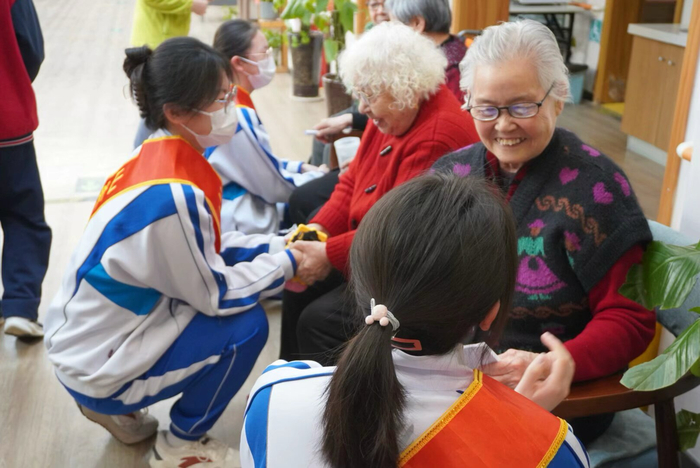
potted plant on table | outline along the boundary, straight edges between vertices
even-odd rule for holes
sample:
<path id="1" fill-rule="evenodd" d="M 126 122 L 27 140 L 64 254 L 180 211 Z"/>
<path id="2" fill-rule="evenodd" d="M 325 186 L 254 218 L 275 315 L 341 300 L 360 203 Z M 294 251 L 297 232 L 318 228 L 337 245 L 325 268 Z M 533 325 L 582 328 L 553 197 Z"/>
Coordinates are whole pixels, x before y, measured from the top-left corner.
<path id="1" fill-rule="evenodd" d="M 647 247 L 642 264 L 633 266 L 628 273 L 626 282 L 620 290 L 622 294 L 649 309 L 657 307 L 661 310 L 678 308 L 683 305 L 693 289 L 700 271 L 700 243 L 694 246 L 682 247 L 654 241 Z M 625 373 L 621 382 L 625 386 L 636 391 L 653 391 L 673 385 L 688 373 L 700 377 L 700 315 L 697 319 L 681 333 L 671 345 L 657 357 L 649 362 L 632 367 Z M 677 421 L 680 449 L 685 450 L 695 446 L 700 432 L 700 415 L 684 410 L 677 414 Z M 689 311 L 700 314 L 700 305 L 698 304 Z"/>
<path id="2" fill-rule="evenodd" d="M 293 96 L 300 98 L 318 98 L 321 52 L 322 52 L 324 35 L 321 30 L 311 30 L 312 25 L 316 25 L 317 29 L 322 29 L 327 22 L 324 17 L 328 4 L 328 0 L 289 0 L 280 17 L 284 20 L 296 20 L 297 24 L 292 26 L 292 30 L 288 34 L 292 58 L 293 70 Z"/>
<path id="3" fill-rule="evenodd" d="M 332 69 L 336 73 L 328 73 L 323 76 L 323 85 L 325 90 L 327 110 L 329 116 L 348 108 L 352 103 L 352 99 L 339 77 L 338 56 L 345 47 L 345 41 L 346 33 L 353 30 L 354 16 L 357 6 L 350 0 L 334 0 L 328 26 L 322 30 L 327 31 L 327 37 L 324 43 L 324 49 L 327 62 L 333 65 Z"/>

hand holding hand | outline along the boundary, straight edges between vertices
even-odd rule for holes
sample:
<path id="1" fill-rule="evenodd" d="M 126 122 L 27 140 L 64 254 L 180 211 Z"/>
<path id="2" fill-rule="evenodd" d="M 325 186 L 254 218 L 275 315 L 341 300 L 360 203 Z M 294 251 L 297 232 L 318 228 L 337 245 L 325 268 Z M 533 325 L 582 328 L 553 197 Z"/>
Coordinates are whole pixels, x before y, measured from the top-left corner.
<path id="1" fill-rule="evenodd" d="M 575 364 L 573 358 L 560 340 L 550 333 L 544 333 L 541 337 L 541 342 L 551 350 L 547 353 L 539 355 L 526 370 L 520 382 L 514 390 L 549 411 L 557 407 L 568 395 L 575 370 Z"/>
<path id="2" fill-rule="evenodd" d="M 521 350 L 510 349 L 499 355 L 499 361 L 487 365 L 482 369 L 485 374 L 511 388 L 515 388 L 521 380 L 523 375 L 530 364 L 537 358 L 538 354 Z"/>
<path id="3" fill-rule="evenodd" d="M 312 129 L 318 130 L 316 138 L 324 143 L 329 143 L 328 136 L 336 135 L 346 128 L 352 125 L 352 113 L 348 113 L 338 116 L 330 117 L 323 120 Z"/>
<path id="4" fill-rule="evenodd" d="M 303 254 L 303 260 L 298 266 L 296 276 L 306 284 L 311 285 L 328 277 L 332 270 L 332 266 L 326 254 L 326 244 L 321 242 L 298 241 L 291 245 L 293 249 L 298 250 Z"/>
<path id="5" fill-rule="evenodd" d="M 207 9 L 209 2 L 208 0 L 193 0 L 192 6 L 191 7 L 191 11 L 196 14 L 203 17 Z"/>

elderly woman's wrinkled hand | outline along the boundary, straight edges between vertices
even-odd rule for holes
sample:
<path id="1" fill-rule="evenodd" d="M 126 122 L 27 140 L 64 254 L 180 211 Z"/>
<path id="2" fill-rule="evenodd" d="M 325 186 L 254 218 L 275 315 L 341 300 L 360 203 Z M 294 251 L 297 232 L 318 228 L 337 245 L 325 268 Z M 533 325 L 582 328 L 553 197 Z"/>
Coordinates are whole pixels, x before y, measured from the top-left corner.
<path id="1" fill-rule="evenodd" d="M 348 127 L 352 125 L 352 113 L 348 113 L 338 116 L 330 117 L 323 120 L 312 129 L 319 131 L 316 138 L 324 143 L 329 143 L 328 136 L 336 135 Z"/>
<path id="2" fill-rule="evenodd" d="M 528 366 L 537 358 L 538 354 L 536 353 L 513 349 L 509 349 L 500 355 L 498 362 L 486 365 L 482 369 L 485 374 L 511 388 L 515 388 L 521 380 Z"/>
<path id="3" fill-rule="evenodd" d="M 575 371 L 575 364 L 573 358 L 560 340 L 550 333 L 546 333 L 541 336 L 541 341 L 550 349 L 549 353 L 539 355 L 527 369 L 520 382 L 514 390 L 549 411 L 553 410 L 568 396 Z"/>
<path id="4" fill-rule="evenodd" d="M 298 241 L 291 245 L 293 249 L 300 251 L 303 255 L 303 260 L 298 266 L 296 274 L 306 285 L 311 285 L 318 281 L 324 280 L 331 272 L 333 268 L 327 256 L 325 243 L 320 242 Z"/>

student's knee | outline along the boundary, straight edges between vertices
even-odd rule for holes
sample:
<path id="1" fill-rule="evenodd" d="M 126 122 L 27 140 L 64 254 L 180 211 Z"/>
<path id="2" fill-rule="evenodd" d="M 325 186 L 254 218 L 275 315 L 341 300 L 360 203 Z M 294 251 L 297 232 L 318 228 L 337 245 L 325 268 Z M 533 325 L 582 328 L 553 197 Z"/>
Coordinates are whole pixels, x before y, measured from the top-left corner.
<path id="1" fill-rule="evenodd" d="M 248 331 L 247 336 L 243 340 L 235 339 L 240 337 L 236 330 L 233 330 L 233 338 L 239 348 L 244 346 L 252 352 L 260 352 L 266 343 L 269 335 L 269 326 L 266 314 L 264 308 L 258 304 L 252 309 L 246 312 L 241 315 L 242 322 L 237 323 L 237 327 L 245 327 Z"/>

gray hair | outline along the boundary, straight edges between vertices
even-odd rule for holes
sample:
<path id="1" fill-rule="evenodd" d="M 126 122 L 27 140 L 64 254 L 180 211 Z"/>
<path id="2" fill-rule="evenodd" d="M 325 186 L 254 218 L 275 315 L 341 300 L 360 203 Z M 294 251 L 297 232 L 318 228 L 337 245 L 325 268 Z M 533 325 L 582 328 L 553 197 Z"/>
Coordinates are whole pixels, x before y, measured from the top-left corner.
<path id="1" fill-rule="evenodd" d="M 403 24 L 393 21 L 388 21 L 374 27 L 363 35 L 342 53 L 339 60 L 340 76 L 346 88 L 350 91 L 357 90 L 370 95 L 376 95 L 387 92 L 393 97 L 396 105 L 400 109 L 418 106 L 421 100 L 427 99 L 436 92 L 445 81 L 445 69 L 448 61 L 442 51 L 429 39 Z"/>
<path id="2" fill-rule="evenodd" d="M 536 69 L 541 87 L 546 91 L 552 86 L 550 96 L 559 101 L 567 101 L 570 97 L 570 87 L 568 77 L 568 70 L 565 64 L 555 36 L 546 26 L 536 21 L 526 19 L 487 27 L 469 48 L 465 57 L 460 64 L 461 75 L 460 86 L 465 91 L 473 89 L 475 70 L 479 65 L 493 65 L 516 59 L 528 59 Z"/>
<path id="3" fill-rule="evenodd" d="M 385 5 L 393 17 L 402 23 L 407 24 L 416 17 L 422 17 L 425 21 L 425 32 L 446 33 L 450 32 L 452 18 L 449 0 L 388 0 Z"/>

